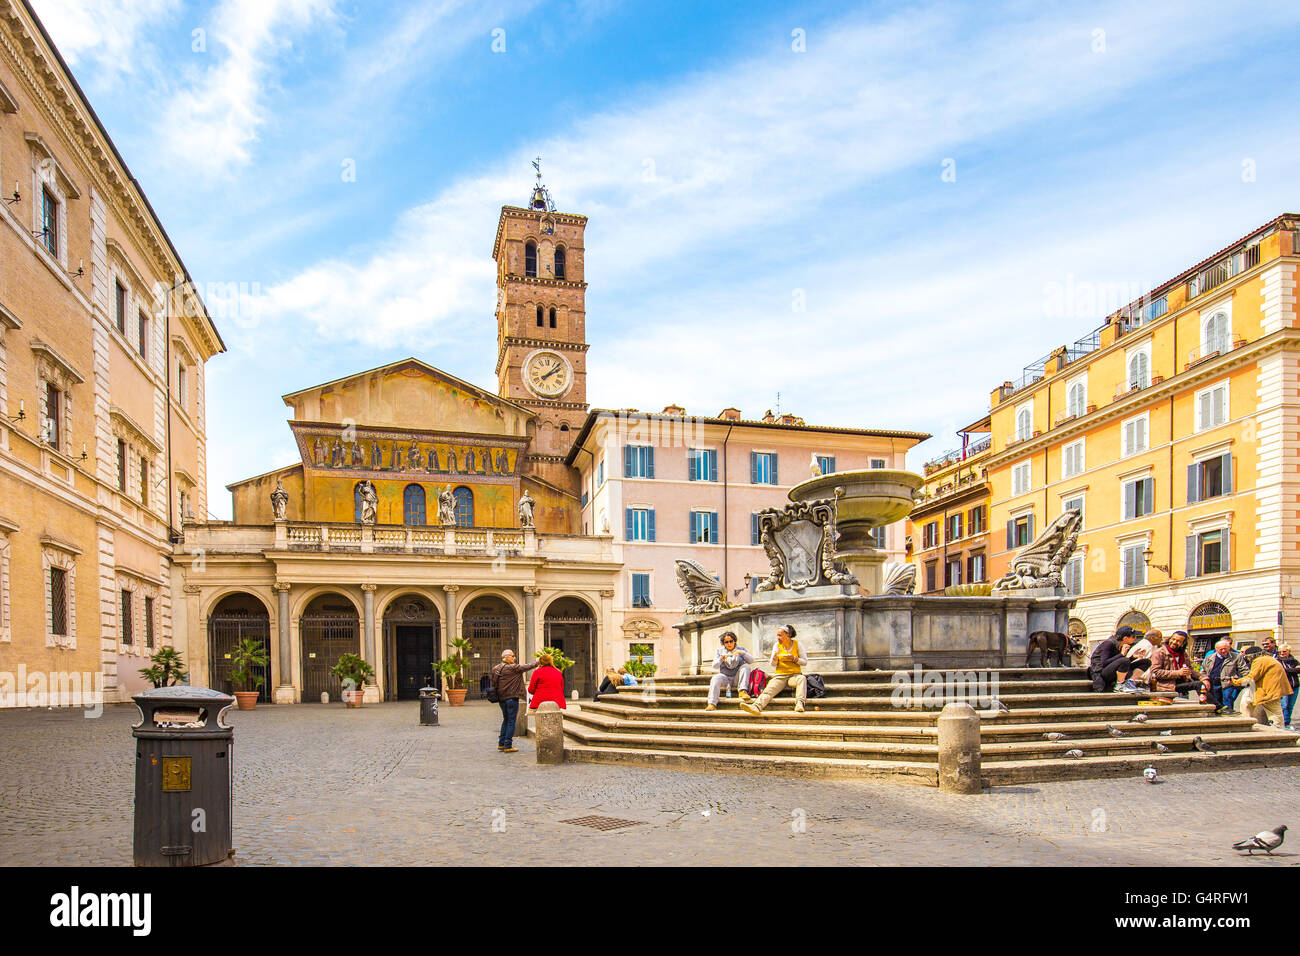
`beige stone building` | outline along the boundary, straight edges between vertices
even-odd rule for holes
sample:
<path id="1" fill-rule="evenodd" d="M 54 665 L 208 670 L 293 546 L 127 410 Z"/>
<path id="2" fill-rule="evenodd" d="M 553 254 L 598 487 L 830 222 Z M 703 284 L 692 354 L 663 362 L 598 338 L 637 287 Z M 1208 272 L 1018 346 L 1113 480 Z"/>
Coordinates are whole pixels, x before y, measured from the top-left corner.
<path id="1" fill-rule="evenodd" d="M 0 704 L 40 703 L 21 696 L 45 680 L 62 687 L 59 703 L 75 704 L 99 680 L 110 701 L 144 686 L 137 672 L 151 651 L 174 641 L 172 548 L 184 515 L 205 514 L 204 363 L 225 348 L 167 234 L 43 28 L 25 1 L 0 0 L 0 356 L 0 675 Z M 91 675 L 83 684 L 69 675 Z"/>

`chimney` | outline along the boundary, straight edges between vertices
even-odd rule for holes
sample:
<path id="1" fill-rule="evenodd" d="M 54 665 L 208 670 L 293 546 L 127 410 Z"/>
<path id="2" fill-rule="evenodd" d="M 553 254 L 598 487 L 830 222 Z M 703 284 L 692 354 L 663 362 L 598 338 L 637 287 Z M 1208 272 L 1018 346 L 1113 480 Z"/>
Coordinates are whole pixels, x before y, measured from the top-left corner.
<path id="1" fill-rule="evenodd" d="M 723 420 L 728 421 L 741 421 L 741 411 L 733 406 L 722 410 L 718 417 Z"/>
<path id="2" fill-rule="evenodd" d="M 686 410 L 681 406 L 673 404 L 664 407 L 662 414 L 674 416 L 684 416 Z"/>

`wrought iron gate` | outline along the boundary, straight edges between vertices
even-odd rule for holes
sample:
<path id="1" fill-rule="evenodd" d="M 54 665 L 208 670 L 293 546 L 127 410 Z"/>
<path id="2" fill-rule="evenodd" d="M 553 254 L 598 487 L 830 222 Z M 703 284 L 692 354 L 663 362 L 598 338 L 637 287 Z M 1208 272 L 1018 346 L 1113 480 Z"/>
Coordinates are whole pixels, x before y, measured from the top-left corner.
<path id="1" fill-rule="evenodd" d="M 269 616 L 265 614 L 256 614 L 245 611 L 232 611 L 212 615 L 209 619 L 209 657 L 212 688 L 229 694 L 235 688 L 230 676 L 232 657 L 236 649 L 244 639 L 252 639 L 260 641 L 267 655 L 268 664 L 263 667 L 252 668 L 253 673 L 262 676 L 262 684 L 257 688 L 260 702 L 270 702 L 272 694 L 271 655 L 271 644 L 269 634 Z"/>
<path id="2" fill-rule="evenodd" d="M 340 700 L 343 688 L 340 680 L 329 671 L 344 653 L 359 653 L 359 623 L 356 613 L 310 613 L 300 617 L 300 635 L 302 651 L 302 702 L 318 702 L 322 692 L 328 693 L 332 702 Z"/>
<path id="3" fill-rule="evenodd" d="M 476 616 L 463 618 L 463 634 L 472 644 L 467 684 L 471 697 L 485 697 L 486 687 L 484 680 L 494 664 L 500 661 L 502 652 L 507 648 L 515 648 L 517 656 L 521 651 L 515 646 L 518 642 L 518 622 L 513 615 L 497 616 Z"/>

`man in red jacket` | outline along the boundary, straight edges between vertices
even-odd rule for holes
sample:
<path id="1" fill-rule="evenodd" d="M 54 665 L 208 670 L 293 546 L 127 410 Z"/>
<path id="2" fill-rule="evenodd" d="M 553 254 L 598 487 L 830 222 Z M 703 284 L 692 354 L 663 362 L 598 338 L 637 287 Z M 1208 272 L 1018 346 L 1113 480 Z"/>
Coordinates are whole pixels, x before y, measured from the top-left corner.
<path id="1" fill-rule="evenodd" d="M 519 699 L 524 696 L 523 674 L 538 666 L 538 662 L 525 666 L 516 662 L 514 650 L 509 649 L 502 651 L 502 661 L 492 669 L 491 676 L 492 682 L 497 691 L 499 705 L 504 716 L 499 736 L 498 748 L 500 752 L 513 753 L 518 751 L 513 746 L 513 739 L 519 707 Z"/>

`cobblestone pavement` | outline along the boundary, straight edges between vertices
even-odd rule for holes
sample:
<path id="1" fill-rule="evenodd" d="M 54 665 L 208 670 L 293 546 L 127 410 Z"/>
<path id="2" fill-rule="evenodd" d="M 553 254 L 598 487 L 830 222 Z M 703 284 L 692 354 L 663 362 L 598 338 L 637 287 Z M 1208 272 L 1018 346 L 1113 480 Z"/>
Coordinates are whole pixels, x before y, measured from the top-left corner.
<path id="1" fill-rule="evenodd" d="M 1300 863 L 1300 844 L 1272 858 L 1241 859 L 1228 848 L 1232 841 L 1284 822 L 1300 835 L 1300 778 L 1293 767 L 1180 775 L 1154 787 L 1137 778 L 1002 787 L 973 798 L 913 786 L 581 764 L 539 767 L 530 740 L 518 740 L 519 753 L 504 756 L 494 749 L 500 711 L 486 703 L 443 709 L 440 728 L 419 727 L 415 702 L 374 705 L 349 713 L 339 704 L 268 707 L 230 714 L 235 730 L 235 845 L 239 864 L 666 864 L 727 865 L 754 861 L 755 845 L 769 864 L 1148 865 L 1236 864 L 1277 868 Z M 93 720 L 76 711 L 0 711 L 0 859 L 8 865 L 127 864 L 131 863 L 134 707 L 113 706 Z M 639 825 L 607 833 L 563 821 L 591 814 L 637 821 Z"/>

